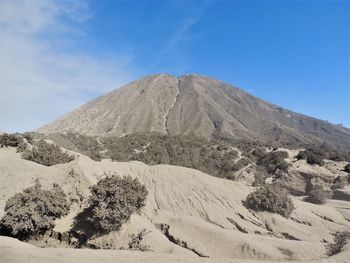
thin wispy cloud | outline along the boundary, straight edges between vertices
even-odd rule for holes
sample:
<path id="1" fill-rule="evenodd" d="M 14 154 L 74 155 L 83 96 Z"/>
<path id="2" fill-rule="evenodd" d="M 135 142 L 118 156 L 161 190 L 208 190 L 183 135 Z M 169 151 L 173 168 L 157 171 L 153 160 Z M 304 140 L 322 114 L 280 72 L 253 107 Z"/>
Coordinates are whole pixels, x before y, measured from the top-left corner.
<path id="1" fill-rule="evenodd" d="M 169 56 L 171 56 L 177 60 L 174 64 L 175 67 L 180 67 L 186 63 L 186 55 L 181 53 L 180 46 L 187 44 L 197 37 L 198 32 L 195 34 L 191 31 L 195 25 L 199 23 L 203 17 L 207 8 L 214 3 L 202 3 L 201 7 L 197 7 L 195 13 L 188 14 L 181 19 L 179 25 L 175 29 L 169 36 L 165 42 L 162 48 L 156 55 L 152 64 L 152 67 L 156 67 L 164 61 L 169 59 Z"/>
<path id="2" fill-rule="evenodd" d="M 128 67 L 132 57 L 122 54 L 113 53 L 106 55 L 92 55 L 82 51 L 75 40 L 86 33 L 83 28 L 84 24 L 93 15 L 87 2 L 81 1 L 71 2 L 41 1 L 29 0 L 15 1 L 0 1 L 0 103 L 1 107 L 0 116 L 0 129 L 11 132 L 34 129 L 42 125 L 92 98 L 109 90 L 120 86 L 133 78 L 133 71 Z"/>

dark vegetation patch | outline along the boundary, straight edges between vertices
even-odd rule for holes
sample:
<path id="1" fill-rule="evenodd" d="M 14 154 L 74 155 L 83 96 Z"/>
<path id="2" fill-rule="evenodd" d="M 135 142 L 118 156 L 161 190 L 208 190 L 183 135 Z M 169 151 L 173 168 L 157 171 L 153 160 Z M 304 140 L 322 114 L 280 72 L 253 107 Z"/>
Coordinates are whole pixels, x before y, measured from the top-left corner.
<path id="1" fill-rule="evenodd" d="M 59 145 L 70 150 L 79 152 L 86 155 L 95 160 L 100 160 L 103 158 L 110 158 L 115 161 L 140 161 L 150 165 L 163 164 L 167 164 L 181 166 L 196 169 L 214 176 L 227 179 L 236 180 L 236 172 L 252 164 L 256 167 L 255 179 L 253 185 L 258 186 L 263 185 L 266 178 L 283 173 L 288 173 L 289 164 L 285 160 L 288 156 L 287 152 L 275 149 L 268 152 L 268 146 L 274 145 L 251 140 L 237 140 L 229 137 L 221 136 L 214 136 L 213 140 L 209 141 L 194 135 L 184 136 L 170 136 L 158 133 L 141 133 L 129 135 L 122 137 L 97 137 L 81 135 L 75 133 L 43 135 L 36 133 L 32 133 L 28 135 L 37 139 L 50 139 Z M 349 154 L 343 151 L 335 150 L 325 145 L 313 146 L 305 146 L 306 150 L 299 153 L 298 158 L 310 158 L 309 163 L 323 163 L 323 158 L 338 160 L 345 160 Z M 21 152 L 27 152 L 28 144 L 18 144 L 17 149 Z M 242 156 L 240 159 L 236 148 L 242 152 Z"/>
<path id="2" fill-rule="evenodd" d="M 303 151 L 300 151 L 298 155 L 296 157 L 298 160 L 303 159 L 305 159 L 306 160 L 308 164 L 314 165 L 316 164 L 321 166 L 324 164 L 324 160 L 326 156 L 324 153 L 324 152 L 317 148 L 310 148 Z"/>
<path id="3" fill-rule="evenodd" d="M 54 185 L 52 190 L 43 190 L 37 181 L 35 186 L 26 189 L 21 193 L 16 194 L 6 201 L 5 214 L 0 222 L 0 226 L 1 234 L 12 236 L 23 240 L 37 237 L 54 228 L 54 220 L 68 214 L 70 206 L 63 191 L 58 185 Z"/>
<path id="4" fill-rule="evenodd" d="M 167 164 L 180 166 L 197 169 L 214 176 L 235 180 L 234 173 L 251 163 L 249 159 L 243 158 L 236 162 L 238 155 L 237 151 L 233 149 L 231 145 L 220 142 L 210 142 L 202 138 L 195 136 L 170 136 L 159 134 L 134 134 L 118 138 L 104 138 L 104 146 L 108 150 L 107 154 L 112 160 L 119 161 L 126 161 L 135 160 L 143 162 L 150 165 L 163 164 Z"/>
<path id="5" fill-rule="evenodd" d="M 316 164 L 322 166 L 324 163 L 324 159 L 326 159 L 336 161 L 345 161 L 350 162 L 350 151 L 338 150 L 331 149 L 325 145 L 321 145 L 317 146 L 313 145 L 312 146 L 308 146 L 304 151 L 300 151 L 298 155 L 297 154 L 297 159 L 304 159 L 306 160 L 308 164 L 314 165 Z"/>
<path id="6" fill-rule="evenodd" d="M 274 151 L 262 155 L 262 156 L 257 159 L 257 165 L 264 167 L 269 174 L 274 174 L 279 170 L 285 172 L 287 172 L 290 165 L 284 160 L 288 157 L 288 153 L 284 151 Z"/>
<path id="7" fill-rule="evenodd" d="M 327 244 L 326 247 L 327 254 L 328 256 L 332 256 L 341 252 L 347 243 L 350 238 L 350 232 L 345 231 L 343 232 L 338 232 L 334 233 L 334 242 L 330 244 Z"/>
<path id="8" fill-rule="evenodd" d="M 38 140 L 40 141 L 35 142 L 30 149 L 26 149 L 22 154 L 22 158 L 31 161 L 47 166 L 51 166 L 53 165 L 67 163 L 75 159 L 74 158 L 74 157 L 70 155 L 66 152 L 63 152 L 59 146 L 55 144 L 48 143 L 43 140 Z"/>
<path id="9" fill-rule="evenodd" d="M 104 178 L 99 180 L 98 183 L 90 188 L 91 195 L 88 201 L 89 206 L 79 214 L 76 216 L 73 228 L 73 232 L 75 232 L 77 237 L 80 241 L 80 246 L 84 246 L 91 237 L 102 235 L 110 232 L 119 230 L 122 225 L 129 220 L 131 215 L 135 213 L 139 213 L 141 209 L 145 204 L 146 199 L 148 192 L 144 185 L 141 184 L 137 179 L 133 179 L 129 176 L 121 177 L 114 175 L 104 175 Z"/>
<path id="10" fill-rule="evenodd" d="M 345 164 L 344 171 L 350 174 L 350 163 L 346 165 Z"/>
<path id="11" fill-rule="evenodd" d="M 60 146 L 73 151 L 81 153 L 87 156 L 96 161 L 100 161 L 102 157 L 101 150 L 102 152 L 104 148 L 102 144 L 103 143 L 99 143 L 99 138 L 97 137 L 88 136 L 75 133 L 59 134 L 51 134 L 46 137 L 56 142 Z"/>
<path id="12" fill-rule="evenodd" d="M 17 133 L 15 134 L 9 134 L 5 133 L 1 135 L 0 136 L 0 146 L 1 148 L 8 147 L 18 147 L 23 141 L 23 137 L 22 135 Z"/>

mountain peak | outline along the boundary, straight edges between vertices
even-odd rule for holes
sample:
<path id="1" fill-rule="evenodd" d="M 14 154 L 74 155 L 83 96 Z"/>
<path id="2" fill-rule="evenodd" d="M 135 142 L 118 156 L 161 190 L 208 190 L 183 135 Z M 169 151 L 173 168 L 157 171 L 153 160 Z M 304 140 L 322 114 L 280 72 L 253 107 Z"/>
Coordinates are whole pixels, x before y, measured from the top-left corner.
<path id="1" fill-rule="evenodd" d="M 220 133 L 237 139 L 253 139 L 263 141 L 275 141 L 284 144 L 304 144 L 328 142 L 338 145 L 350 147 L 350 130 L 330 123 L 296 113 L 266 102 L 223 82 L 205 76 L 194 74 L 187 74 L 177 77 L 169 74 L 161 73 L 144 77 L 109 93 L 93 100 L 38 130 L 43 133 L 66 132 L 75 132 L 89 135 L 110 136 L 120 136 L 140 132 L 157 132 L 172 135 L 184 135 L 195 134 L 209 139 L 215 134 Z"/>

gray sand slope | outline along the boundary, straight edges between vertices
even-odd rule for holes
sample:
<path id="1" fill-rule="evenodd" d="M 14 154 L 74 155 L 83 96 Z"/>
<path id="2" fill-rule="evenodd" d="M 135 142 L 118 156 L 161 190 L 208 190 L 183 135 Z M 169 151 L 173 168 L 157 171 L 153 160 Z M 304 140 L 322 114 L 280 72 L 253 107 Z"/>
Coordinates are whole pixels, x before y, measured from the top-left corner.
<path id="1" fill-rule="evenodd" d="M 95 183 L 98 177 L 104 172 L 137 177 L 147 187 L 149 194 L 141 215 L 133 215 L 129 222 L 124 225 L 118 233 L 114 232 L 90 241 L 101 246 L 107 242 L 117 249 L 126 245 L 129 239 L 129 235 L 145 228 L 151 232 L 144 237 L 144 243 L 149 245 L 153 252 L 143 254 L 125 251 L 56 250 L 29 248 L 25 250 L 1 246 L 1 254 L 6 256 L 6 262 L 22 262 L 14 260 L 22 255 L 26 258 L 41 258 L 36 262 L 71 262 L 75 258 L 91 258 L 101 256 L 101 262 L 108 262 L 116 255 L 126 262 L 147 262 L 149 257 L 150 262 L 174 262 L 196 262 L 204 257 L 216 258 L 211 262 L 221 262 L 215 259 L 224 258 L 237 260 L 224 262 L 239 262 L 244 259 L 273 261 L 280 260 L 318 261 L 325 257 L 324 242 L 332 242 L 332 232 L 350 229 L 350 202 L 331 200 L 325 205 L 315 205 L 301 201 L 300 198 L 294 198 L 296 209 L 289 219 L 270 213 L 253 213 L 245 208 L 241 202 L 253 188 L 238 182 L 230 181 L 213 177 L 196 170 L 166 165 L 148 166 L 140 162 L 120 163 L 107 160 L 96 162 L 83 155 L 77 155 L 77 159 L 70 163 L 46 167 L 20 158 L 14 148 L 0 149 L 0 217 L 6 201 L 12 195 L 33 184 L 38 177 L 45 188 L 55 183 L 61 184 L 70 199 L 76 201 L 70 214 L 56 222 L 56 231 L 66 231 L 70 229 L 75 215 L 83 208 L 89 192 L 88 187 Z M 167 227 L 167 233 L 160 232 L 160 226 Z M 342 258 L 337 259 L 340 263 Z"/>

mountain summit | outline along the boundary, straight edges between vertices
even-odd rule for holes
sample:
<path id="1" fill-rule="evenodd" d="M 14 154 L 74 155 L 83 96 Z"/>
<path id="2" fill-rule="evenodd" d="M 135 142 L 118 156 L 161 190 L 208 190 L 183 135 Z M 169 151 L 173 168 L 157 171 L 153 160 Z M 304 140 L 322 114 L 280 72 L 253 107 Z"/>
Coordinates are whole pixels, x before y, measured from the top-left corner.
<path id="1" fill-rule="evenodd" d="M 173 135 L 184 135 L 195 134 L 202 137 L 211 138 L 216 132 L 240 139 L 257 139 L 263 141 L 275 141 L 286 144 L 301 143 L 329 143 L 345 147 L 350 147 L 350 129 L 339 126 L 287 110 L 259 99 L 237 88 L 214 79 L 196 75 L 185 75 L 178 77 L 165 74 L 158 74 L 145 77 L 110 92 L 91 101 L 51 123 L 37 130 L 42 133 L 73 132 L 90 135 L 109 136 L 120 136 L 140 132 L 157 132 Z"/>

